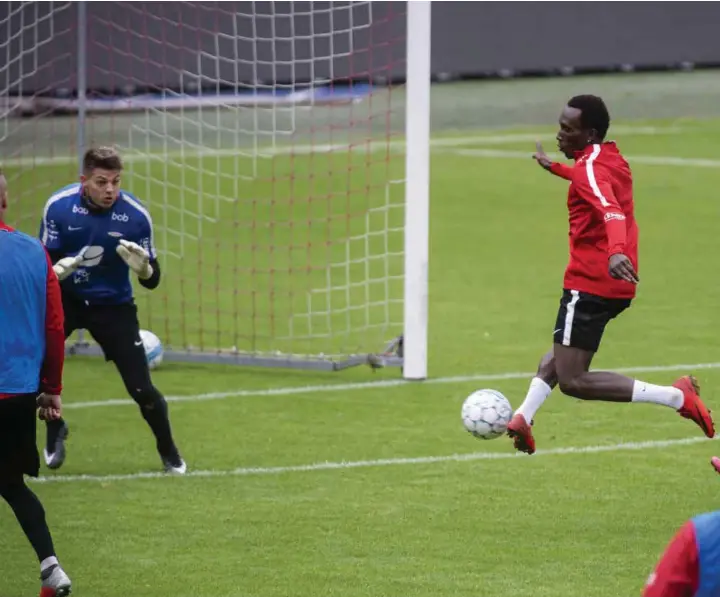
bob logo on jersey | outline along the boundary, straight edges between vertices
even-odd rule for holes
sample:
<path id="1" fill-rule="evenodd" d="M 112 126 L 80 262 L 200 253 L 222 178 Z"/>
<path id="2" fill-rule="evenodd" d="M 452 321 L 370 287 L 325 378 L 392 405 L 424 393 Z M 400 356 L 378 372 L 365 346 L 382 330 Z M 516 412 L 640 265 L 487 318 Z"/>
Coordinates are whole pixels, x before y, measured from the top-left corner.
<path id="1" fill-rule="evenodd" d="M 74 204 L 71 212 L 75 214 L 86 215 L 89 213 L 87 209 L 81 206 L 75 205 Z"/>
<path id="2" fill-rule="evenodd" d="M 129 217 L 125 214 L 119 214 L 113 213 L 111 217 L 112 220 L 115 221 L 123 222 L 127 222 L 129 221 Z"/>

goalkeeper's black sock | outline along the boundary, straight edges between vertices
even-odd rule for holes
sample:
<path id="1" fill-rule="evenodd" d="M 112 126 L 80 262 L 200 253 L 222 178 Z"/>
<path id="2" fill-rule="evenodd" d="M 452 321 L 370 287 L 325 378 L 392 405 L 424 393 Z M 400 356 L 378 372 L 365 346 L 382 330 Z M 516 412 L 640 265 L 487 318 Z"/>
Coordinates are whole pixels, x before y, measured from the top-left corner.
<path id="1" fill-rule="evenodd" d="M 22 480 L 16 483 L 0 485 L 0 494 L 10 506 L 37 555 L 38 559 L 41 563 L 55 555 L 52 538 L 46 520 L 44 508 L 37 497 Z"/>
<path id="2" fill-rule="evenodd" d="M 141 412 L 143 417 L 150 427 L 156 439 L 158 452 L 165 457 L 172 455 L 177 452 L 173 439 L 169 418 L 167 402 L 159 391 L 153 387 L 154 399 L 148 406 L 141 406 Z"/>

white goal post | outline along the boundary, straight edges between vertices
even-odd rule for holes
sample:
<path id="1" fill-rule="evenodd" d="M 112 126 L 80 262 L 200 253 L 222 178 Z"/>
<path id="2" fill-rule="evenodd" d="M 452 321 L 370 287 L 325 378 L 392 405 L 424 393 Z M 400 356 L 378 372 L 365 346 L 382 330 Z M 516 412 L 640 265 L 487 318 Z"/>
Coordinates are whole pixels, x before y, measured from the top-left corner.
<path id="1" fill-rule="evenodd" d="M 163 274 L 161 287 L 151 292 L 136 286 L 141 325 L 163 340 L 166 360 L 337 370 L 360 364 L 401 367 L 405 379 L 426 379 L 428 362 L 429 167 L 431 1 L 116 3 L 10 1 L 0 4 L 0 166 L 7 175 L 11 193 L 10 224 L 36 235 L 43 206 L 53 191 L 77 180 L 80 158 L 88 146 L 114 145 L 126 162 L 122 185 L 144 202 L 152 215 Z M 82 333 L 66 343 L 71 354 L 100 354 L 92 339 Z M 68 283 L 85 283 L 92 274 L 90 265 L 83 277 Z"/>

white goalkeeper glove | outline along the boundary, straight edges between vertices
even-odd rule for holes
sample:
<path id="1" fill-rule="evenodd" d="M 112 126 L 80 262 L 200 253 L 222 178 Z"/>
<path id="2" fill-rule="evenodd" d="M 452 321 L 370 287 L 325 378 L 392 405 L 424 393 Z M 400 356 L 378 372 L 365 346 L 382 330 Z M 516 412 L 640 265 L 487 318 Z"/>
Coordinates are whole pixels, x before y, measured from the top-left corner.
<path id="1" fill-rule="evenodd" d="M 53 265 L 53 269 L 58 277 L 59 281 L 62 281 L 72 274 L 79 266 L 83 259 L 81 255 L 78 255 L 74 257 L 66 257 L 61 259 Z"/>
<path id="2" fill-rule="evenodd" d="M 149 262 L 150 256 L 146 250 L 136 243 L 121 239 L 116 249 L 117 253 L 138 276 L 139 278 L 144 280 L 150 278 L 153 273 L 153 269 Z"/>

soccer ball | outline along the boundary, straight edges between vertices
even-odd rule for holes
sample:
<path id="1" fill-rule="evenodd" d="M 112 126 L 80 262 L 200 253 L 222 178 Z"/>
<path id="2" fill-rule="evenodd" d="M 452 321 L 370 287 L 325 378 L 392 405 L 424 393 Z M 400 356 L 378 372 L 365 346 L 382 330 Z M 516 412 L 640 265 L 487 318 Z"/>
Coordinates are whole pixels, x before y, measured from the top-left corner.
<path id="1" fill-rule="evenodd" d="M 162 363 L 164 351 L 163 346 L 157 335 L 147 330 L 140 330 L 140 339 L 142 340 L 146 356 L 150 369 L 154 369 Z"/>
<path id="2" fill-rule="evenodd" d="M 463 424 L 466 430 L 477 438 L 486 440 L 497 438 L 504 434 L 512 417 L 512 408 L 506 397 L 497 390 L 487 389 L 481 389 L 468 396 L 462 406 L 461 415 Z"/>

